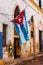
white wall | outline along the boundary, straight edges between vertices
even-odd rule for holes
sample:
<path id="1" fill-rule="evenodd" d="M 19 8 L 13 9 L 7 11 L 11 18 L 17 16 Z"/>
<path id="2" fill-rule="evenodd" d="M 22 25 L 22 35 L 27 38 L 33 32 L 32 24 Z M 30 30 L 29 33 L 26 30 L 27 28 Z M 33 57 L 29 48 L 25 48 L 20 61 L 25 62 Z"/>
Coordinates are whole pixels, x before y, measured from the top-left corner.
<path id="1" fill-rule="evenodd" d="M 41 7 L 43 10 L 43 0 L 41 0 Z"/>
<path id="2" fill-rule="evenodd" d="M 13 44 L 14 40 L 14 28 L 12 23 L 9 23 L 7 29 L 6 34 L 7 40 L 6 38 L 7 41 L 7 45 L 9 41 L 10 40 Z"/>
<path id="3" fill-rule="evenodd" d="M 14 15 L 14 10 L 15 10 L 16 5 L 19 5 L 21 11 L 25 8 L 25 6 L 28 5 L 24 3 L 22 0 L 0 0 L 0 13 L 4 13 L 4 14 L 0 14 L 0 23 L 1 25 L 0 25 L 0 31 L 4 30 L 2 29 L 2 25 L 4 23 L 4 24 L 8 24 L 8 27 L 7 27 L 7 35 L 6 35 L 7 37 L 6 37 L 7 38 L 7 44 L 10 39 L 12 43 L 14 42 L 14 27 L 13 27 L 13 24 L 11 22 L 12 19 L 14 19 L 13 15 Z M 28 6 L 25 10 L 26 12 L 27 21 L 30 20 L 31 16 L 34 16 L 35 15 L 35 18 L 34 18 L 34 26 L 38 27 L 38 24 L 37 23 L 41 20 L 43 22 L 43 20 L 42 17 L 37 12 L 39 12 L 39 11 L 37 11 L 37 9 L 35 9 L 35 7 L 30 2 L 29 3 L 30 6 Z M 35 34 L 37 37 L 35 38 L 38 43 L 38 35 L 37 34 L 38 33 L 38 30 L 35 28 Z M 30 44 L 28 45 L 28 41 L 27 44 L 28 46 L 30 46 Z M 37 11 L 37 12 L 34 11 L 34 9 Z M 4 15 L 4 14 L 8 14 L 8 15 Z M 33 7 L 34 9 L 30 8 Z M 36 30 L 37 30 L 37 33 Z M 30 6 L 32 6 L 30 7 Z M 10 15 L 12 15 L 10 16 Z M 26 46 L 27 47 L 27 46 Z"/>

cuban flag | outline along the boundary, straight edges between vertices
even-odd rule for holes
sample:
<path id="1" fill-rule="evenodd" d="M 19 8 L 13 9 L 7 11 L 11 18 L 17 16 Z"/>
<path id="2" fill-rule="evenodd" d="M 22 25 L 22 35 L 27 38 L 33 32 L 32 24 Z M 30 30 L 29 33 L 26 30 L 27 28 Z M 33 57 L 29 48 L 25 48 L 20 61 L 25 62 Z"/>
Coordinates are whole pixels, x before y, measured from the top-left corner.
<path id="1" fill-rule="evenodd" d="M 14 26 L 15 29 L 20 39 L 20 44 L 24 43 L 29 40 L 28 31 L 27 23 L 26 18 L 25 10 L 21 11 L 23 12 L 19 12 L 21 13 L 17 16 L 16 17 L 12 22 L 13 22 Z"/>

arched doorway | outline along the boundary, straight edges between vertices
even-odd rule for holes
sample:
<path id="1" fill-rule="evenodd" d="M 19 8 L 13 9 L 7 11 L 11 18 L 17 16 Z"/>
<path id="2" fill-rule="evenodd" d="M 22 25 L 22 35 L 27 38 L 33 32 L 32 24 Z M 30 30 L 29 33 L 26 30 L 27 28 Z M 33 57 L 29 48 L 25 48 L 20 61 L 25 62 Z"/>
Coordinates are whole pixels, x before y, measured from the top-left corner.
<path id="1" fill-rule="evenodd" d="M 15 29 L 14 30 L 14 58 L 16 58 L 20 57 L 20 47 L 19 42 L 19 38 Z M 14 12 L 14 19 L 18 14 L 19 16 L 20 11 L 19 6 L 17 5 Z"/>

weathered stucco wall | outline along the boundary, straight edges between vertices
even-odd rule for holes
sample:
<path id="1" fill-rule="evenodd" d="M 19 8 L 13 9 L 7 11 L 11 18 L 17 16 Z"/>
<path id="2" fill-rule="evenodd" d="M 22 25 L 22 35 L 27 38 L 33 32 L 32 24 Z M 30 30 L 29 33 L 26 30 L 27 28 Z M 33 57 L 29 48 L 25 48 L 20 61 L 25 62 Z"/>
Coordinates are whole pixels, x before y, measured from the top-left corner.
<path id="1" fill-rule="evenodd" d="M 8 25 L 7 28 L 7 32 L 6 39 L 8 44 L 9 39 L 13 44 L 14 42 L 14 28 L 12 23 L 11 22 L 12 18 L 13 20 L 14 18 L 13 14 L 14 16 L 14 12 L 16 5 L 19 5 L 20 9 L 21 12 L 25 7 L 27 4 L 25 3 L 21 0 L 0 0 L 0 19 L 0 23 L 1 24 L 1 22 L 3 26 L 3 23 Z M 38 30 L 39 30 L 38 26 L 38 22 L 42 21 L 43 23 L 43 20 L 41 16 L 42 15 L 40 15 L 29 6 L 24 10 L 26 11 L 26 15 L 27 21 L 29 21 L 32 15 L 34 18 L 34 27 L 35 41 L 35 52 L 37 52 L 38 54 L 39 50 L 39 35 Z M 22 44 L 21 47 L 22 56 L 26 56 L 27 54 L 27 56 L 31 53 L 33 53 L 33 40 L 31 39 L 32 40 L 28 39 L 30 40 L 25 44 L 27 45 Z M 0 30 L 3 31 L 2 27 L 0 24 L 0 26 Z M 32 5 L 29 1 L 29 5 L 31 5 L 32 7 Z M 29 37 L 30 39 L 30 35 L 29 33 Z M 3 14 L 1 14 L 1 13 L 5 13 Z M 30 42 L 31 40 L 31 44 Z M 33 6 L 33 8 L 34 8 L 34 7 Z M 34 15 L 35 15 L 35 16 L 34 17 Z M 28 24 L 28 26 L 29 26 L 29 25 Z M 29 31 L 29 28 L 28 29 Z M 26 47 L 25 48 L 25 46 L 26 46 Z M 31 47 L 31 48 L 30 49 L 30 47 Z"/>

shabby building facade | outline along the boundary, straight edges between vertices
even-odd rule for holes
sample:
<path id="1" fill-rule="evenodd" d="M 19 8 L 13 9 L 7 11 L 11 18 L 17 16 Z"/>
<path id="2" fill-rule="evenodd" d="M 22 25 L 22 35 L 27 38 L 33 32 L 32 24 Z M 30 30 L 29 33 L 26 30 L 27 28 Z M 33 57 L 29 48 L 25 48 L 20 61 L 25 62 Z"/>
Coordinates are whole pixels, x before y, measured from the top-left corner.
<path id="1" fill-rule="evenodd" d="M 42 43 L 43 39 L 42 35 L 43 31 L 43 11 L 34 0 L 33 1 L 31 0 L 27 1 L 29 0 L 26 1 L 20 0 L 21 1 L 17 0 L 8 0 L 10 1 L 4 0 L 5 1 L 1 0 L 0 1 L 0 57 L 1 59 L 4 53 L 3 50 L 4 47 L 5 49 L 10 42 L 12 45 L 13 48 L 14 46 L 14 59 L 16 56 L 19 57 L 17 56 L 22 57 L 27 57 L 34 54 L 35 51 L 35 54 L 38 54 L 43 51 Z M 16 32 L 14 28 L 13 23 L 11 22 L 14 18 L 14 16 L 15 10 L 17 6 L 19 6 L 20 12 L 25 8 L 26 14 L 27 23 L 29 20 L 31 23 L 31 25 L 28 24 L 29 37 L 29 41 L 27 41 L 27 43 L 20 45 L 19 44 L 19 37 Z M 5 57 L 4 55 L 3 59 Z M 15 48 L 16 45 L 16 50 Z"/>

